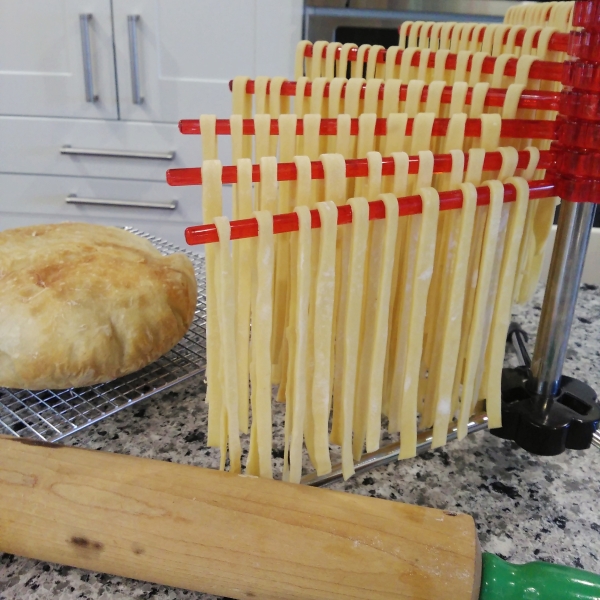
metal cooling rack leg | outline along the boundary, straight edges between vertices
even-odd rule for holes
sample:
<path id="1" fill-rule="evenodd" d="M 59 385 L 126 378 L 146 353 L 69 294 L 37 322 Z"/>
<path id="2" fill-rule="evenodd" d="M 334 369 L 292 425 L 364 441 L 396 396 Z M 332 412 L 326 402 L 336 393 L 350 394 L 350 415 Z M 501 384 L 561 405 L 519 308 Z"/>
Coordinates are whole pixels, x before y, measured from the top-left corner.
<path id="1" fill-rule="evenodd" d="M 595 204 L 587 203 L 563 202 L 561 206 L 557 231 L 532 362 L 533 390 L 538 397 L 549 398 L 558 394 L 581 278 L 589 240 L 594 218 Z"/>

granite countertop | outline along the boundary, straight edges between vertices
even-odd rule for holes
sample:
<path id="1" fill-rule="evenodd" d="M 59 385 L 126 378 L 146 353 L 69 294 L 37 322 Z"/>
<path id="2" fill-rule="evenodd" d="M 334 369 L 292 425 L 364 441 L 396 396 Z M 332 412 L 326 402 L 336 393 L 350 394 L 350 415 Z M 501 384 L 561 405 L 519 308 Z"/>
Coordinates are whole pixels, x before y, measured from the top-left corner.
<path id="1" fill-rule="evenodd" d="M 555 457 L 534 456 L 486 432 L 480 432 L 420 457 L 391 464 L 330 487 L 353 493 L 469 513 L 475 518 L 483 550 L 497 554 L 516 563 L 540 560 L 565 564 L 600 573 L 600 515 L 597 510 L 600 486 L 595 466 L 599 450 L 569 451 Z M 66 444 L 215 468 L 219 465 L 217 452 L 205 448 L 206 409 L 202 379 L 198 377 L 134 406 L 65 440 Z M 216 597 L 67 567 L 30 560 L 5 554 L 0 556 L 0 600 L 79 600 L 177 599 L 211 600 Z M 564 373 L 580 378 L 600 392 L 600 292 L 595 286 L 582 286 Z M 532 334 L 537 328 L 543 294 L 542 288 L 528 305 L 516 309 L 515 318 Z M 274 462 L 280 473 L 282 461 L 282 437 L 276 433 L 283 421 L 283 411 L 281 406 L 275 408 Z"/>

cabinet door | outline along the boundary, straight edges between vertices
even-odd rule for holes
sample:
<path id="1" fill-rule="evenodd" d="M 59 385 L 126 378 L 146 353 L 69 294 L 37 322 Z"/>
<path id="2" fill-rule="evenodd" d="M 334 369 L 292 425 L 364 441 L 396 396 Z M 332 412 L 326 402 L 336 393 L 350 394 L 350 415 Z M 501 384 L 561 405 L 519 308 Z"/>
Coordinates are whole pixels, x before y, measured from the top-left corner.
<path id="1" fill-rule="evenodd" d="M 237 75 L 280 75 L 293 76 L 293 58 L 295 45 L 300 38 L 302 0 L 230 0 L 226 2 L 219 0 L 113 0 L 117 72 L 118 76 L 120 112 L 122 119 L 175 122 L 183 118 L 193 118 L 202 113 L 216 114 L 223 118 L 230 116 L 231 100 L 228 82 Z"/>
<path id="2" fill-rule="evenodd" d="M 0 0 L 0 114 L 9 115 L 101 118 L 117 119 L 116 90 L 110 0 Z M 86 71 L 89 75 L 86 100 Z"/>

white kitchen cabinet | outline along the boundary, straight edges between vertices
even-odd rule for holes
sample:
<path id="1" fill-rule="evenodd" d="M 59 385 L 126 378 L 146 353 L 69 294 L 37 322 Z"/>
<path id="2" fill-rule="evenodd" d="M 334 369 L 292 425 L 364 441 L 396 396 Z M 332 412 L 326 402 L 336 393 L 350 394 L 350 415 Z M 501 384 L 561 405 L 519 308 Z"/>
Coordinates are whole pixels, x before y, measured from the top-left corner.
<path id="1" fill-rule="evenodd" d="M 238 74 L 255 74 L 255 29 L 256 3 L 245 0 L 230 0 L 225 6 L 221 0 L 204 0 L 193 2 L 178 0 L 114 0 L 114 12 L 116 59 L 122 118 L 136 120 L 158 120 L 175 122 L 184 115 L 199 116 L 199 110 L 224 117 L 229 116 L 231 103 L 228 81 Z M 137 103 L 134 97 L 132 77 L 132 62 L 136 55 L 139 62 L 138 81 L 141 96 Z M 137 47 L 130 48 L 130 30 L 136 27 Z M 131 23 L 131 17 L 137 17 L 137 22 Z"/>
<path id="2" fill-rule="evenodd" d="M 116 119 L 118 115 L 110 0 L 0 0 L 0 115 L 74 117 L 104 119 Z M 82 31 L 80 15 L 92 15 L 84 20 L 83 28 L 89 30 L 89 62 L 92 75 L 90 97 L 86 101 L 86 83 L 82 45 Z"/>
<path id="3" fill-rule="evenodd" d="M 200 166 L 202 159 L 200 137 L 180 135 L 176 122 L 210 112 L 224 118 L 230 116 L 231 98 L 227 83 L 237 75 L 286 75 L 292 79 L 295 47 L 301 36 L 303 0 L 229 0 L 41 0 L 0 0 L 0 229 L 20 225 L 74 219 L 124 225 L 151 225 L 151 232 L 182 244 L 184 227 L 201 223 L 201 188 L 169 188 L 164 179 L 168 168 Z M 178 209 L 172 212 L 155 208 L 73 205 L 64 201 L 69 194 L 98 199 L 145 203 L 179 201 Z M 229 138 L 219 138 L 220 155 L 225 165 L 230 163 Z M 89 58 L 93 78 L 86 87 L 85 67 Z M 230 215 L 230 189 L 225 190 L 225 204 Z M 148 157 L 147 152 L 163 155 L 163 159 Z M 67 145 L 78 154 L 64 154 Z"/>
<path id="4" fill-rule="evenodd" d="M 119 226 L 132 226 L 185 246 L 184 233 L 186 227 L 201 224 L 201 187 L 170 187 L 165 182 L 133 181 L 102 178 L 58 177 L 35 175 L 0 174 L 0 189 L 7 192 L 0 195 L 0 229 L 42 223 L 68 221 L 94 222 Z M 231 217 L 231 187 L 227 186 L 224 191 L 224 211 Z"/>
<path id="5" fill-rule="evenodd" d="M 201 140 L 199 136 L 181 135 L 175 125 L 143 122 L 103 121 L 99 120 L 15 117 L 0 117 L 0 140 L 10 141 L 0 144 L 0 164 L 2 170 L 9 173 L 57 175 L 64 176 L 147 180 L 165 182 L 166 169 L 200 165 Z M 108 156 L 94 156 L 93 152 L 107 152 Z M 68 152 L 82 152 L 78 154 L 64 154 Z"/>

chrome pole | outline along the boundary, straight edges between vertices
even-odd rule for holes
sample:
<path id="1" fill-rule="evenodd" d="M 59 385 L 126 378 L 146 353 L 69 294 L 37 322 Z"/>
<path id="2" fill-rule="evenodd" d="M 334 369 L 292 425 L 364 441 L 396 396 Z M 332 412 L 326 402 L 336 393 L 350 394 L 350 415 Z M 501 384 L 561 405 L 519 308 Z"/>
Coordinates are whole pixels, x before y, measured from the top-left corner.
<path id="1" fill-rule="evenodd" d="M 594 218 L 595 204 L 589 203 L 576 203 L 566 201 L 561 204 L 557 231 L 545 293 L 532 362 L 533 393 L 542 398 L 551 398 L 559 392 L 560 384 L 581 277 Z"/>

